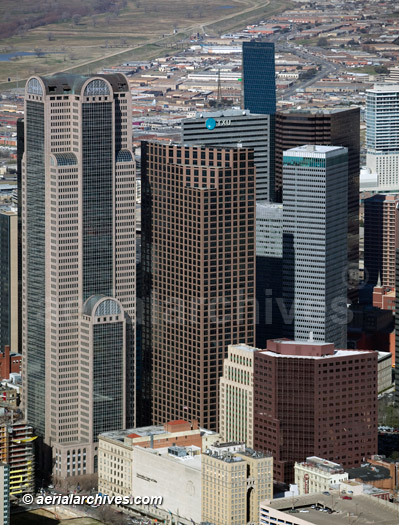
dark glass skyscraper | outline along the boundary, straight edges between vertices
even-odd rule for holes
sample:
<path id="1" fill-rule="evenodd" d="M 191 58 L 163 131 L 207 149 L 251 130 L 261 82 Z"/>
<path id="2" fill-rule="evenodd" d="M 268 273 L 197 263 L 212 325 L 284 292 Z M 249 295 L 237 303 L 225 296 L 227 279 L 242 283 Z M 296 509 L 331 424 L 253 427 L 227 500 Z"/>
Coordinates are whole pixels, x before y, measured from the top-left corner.
<path id="1" fill-rule="evenodd" d="M 244 109 L 248 109 L 253 113 L 273 115 L 276 111 L 276 96 L 275 73 L 275 52 L 273 43 L 252 41 L 243 43 L 243 71 L 244 93 Z"/>
<path id="2" fill-rule="evenodd" d="M 283 202 L 283 152 L 291 148 L 308 144 L 341 146 L 348 148 L 348 235 L 348 299 L 352 302 L 357 302 L 358 298 L 359 233 L 359 184 L 360 162 L 360 108 L 356 107 L 351 108 L 288 110 L 277 111 L 275 119 L 275 202 Z"/>
<path id="3" fill-rule="evenodd" d="M 9 345 L 12 352 L 18 352 L 18 348 L 19 344 L 18 339 L 19 332 L 18 321 L 18 276 L 17 253 L 17 233 L 18 219 L 16 210 L 11 208 L 0 208 L 0 352 L 3 352 L 5 345 Z"/>

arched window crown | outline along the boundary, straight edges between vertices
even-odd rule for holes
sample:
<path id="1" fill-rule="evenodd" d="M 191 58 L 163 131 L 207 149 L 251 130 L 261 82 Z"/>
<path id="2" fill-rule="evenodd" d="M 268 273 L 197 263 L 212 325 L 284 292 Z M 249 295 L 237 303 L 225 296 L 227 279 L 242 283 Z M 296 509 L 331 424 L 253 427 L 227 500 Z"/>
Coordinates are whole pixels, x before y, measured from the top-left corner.
<path id="1" fill-rule="evenodd" d="M 110 95 L 110 93 L 108 84 L 103 80 L 101 79 L 95 79 L 88 83 L 84 91 L 84 96 Z"/>
<path id="2" fill-rule="evenodd" d="M 37 78 L 33 78 L 29 80 L 27 87 L 27 93 L 30 94 L 39 95 L 43 96 L 43 91 L 42 87 L 40 83 Z"/>

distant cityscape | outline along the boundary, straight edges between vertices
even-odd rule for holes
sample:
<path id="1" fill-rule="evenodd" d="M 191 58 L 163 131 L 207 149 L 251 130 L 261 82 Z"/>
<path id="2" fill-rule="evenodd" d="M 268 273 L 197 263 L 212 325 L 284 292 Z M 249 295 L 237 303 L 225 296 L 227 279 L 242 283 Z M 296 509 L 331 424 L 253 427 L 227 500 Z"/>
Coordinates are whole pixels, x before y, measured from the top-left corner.
<path id="1" fill-rule="evenodd" d="M 85 74 L 66 70 L 47 75 L 35 74 L 0 93 L 0 381 L 0 523 L 75 523 L 215 525 L 397 524 L 399 520 L 399 323 L 396 313 L 396 288 L 399 283 L 399 9 L 394 2 L 309 2 L 297 0 L 283 12 L 227 33 L 196 32 L 158 59 L 127 62 Z"/>

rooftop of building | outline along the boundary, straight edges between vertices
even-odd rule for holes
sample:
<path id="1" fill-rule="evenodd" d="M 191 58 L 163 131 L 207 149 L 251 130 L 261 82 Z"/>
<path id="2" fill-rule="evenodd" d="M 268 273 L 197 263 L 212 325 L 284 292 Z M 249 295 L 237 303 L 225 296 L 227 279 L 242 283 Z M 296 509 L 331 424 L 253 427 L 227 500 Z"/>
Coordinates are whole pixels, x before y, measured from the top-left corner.
<path id="1" fill-rule="evenodd" d="M 12 206 L 0 206 L 0 214 L 11 216 L 13 216 L 17 215 L 17 208 Z"/>
<path id="2" fill-rule="evenodd" d="M 154 436 L 158 436 L 175 432 L 199 431 L 203 435 L 210 434 L 208 435 L 216 434 L 215 432 L 205 429 L 196 428 L 194 420 L 192 423 L 182 420 L 168 421 L 163 425 L 154 425 L 128 429 L 123 429 L 101 433 L 100 438 L 114 441 L 118 441 L 124 444 L 125 438 L 130 438 L 132 439 L 149 437 Z M 167 430 L 169 426 L 174 430 Z"/>
<path id="3" fill-rule="evenodd" d="M 326 156 L 340 152 L 346 149 L 338 146 L 330 146 L 322 145 L 308 144 L 306 145 L 300 146 L 289 149 L 283 152 L 284 156 L 296 155 L 301 154 L 306 156 L 311 155 L 315 155 Z"/>
<path id="4" fill-rule="evenodd" d="M 357 350 L 335 349 L 334 344 L 325 342 L 314 341 L 312 333 L 308 340 L 271 339 L 267 341 L 267 349 L 260 352 L 264 355 L 275 357 L 295 358 L 312 359 L 322 359 L 342 357 L 357 356 L 372 352 L 369 350 Z"/>
<path id="5" fill-rule="evenodd" d="M 316 456 L 306 458 L 306 461 L 299 463 L 300 466 L 313 468 L 325 471 L 334 474 L 343 473 L 344 469 L 342 465 L 337 463 L 320 458 Z"/>
<path id="6" fill-rule="evenodd" d="M 248 110 L 238 109 L 223 109 L 225 110 L 214 111 L 210 111 L 196 112 L 195 119 L 189 118 L 184 121 L 192 121 L 197 119 L 210 118 L 235 117 L 250 117 L 269 118 L 268 115 L 252 113 Z"/>
<path id="7" fill-rule="evenodd" d="M 210 446 L 205 452 L 205 454 L 214 458 L 228 463 L 244 461 L 244 459 L 240 456 L 256 459 L 261 459 L 272 456 L 263 452 L 257 451 L 251 448 L 246 447 L 245 443 L 241 442 L 230 442 L 222 443 L 216 442 Z"/>
<path id="8" fill-rule="evenodd" d="M 258 351 L 259 349 L 250 346 L 245 344 L 236 344 L 234 345 L 229 345 L 229 348 L 232 350 L 236 350 L 250 352 L 252 353 Z"/>
<path id="9" fill-rule="evenodd" d="M 259 208 L 263 208 L 266 210 L 283 210 L 283 204 L 281 203 L 274 203 L 267 201 L 256 201 L 256 207 Z"/>
<path id="10" fill-rule="evenodd" d="M 173 445 L 169 447 L 164 447 L 156 449 L 140 447 L 140 446 L 135 447 L 136 450 L 157 456 L 174 463 L 184 463 L 185 466 L 201 472 L 201 448 L 194 446 L 182 447 Z"/>
<path id="11" fill-rule="evenodd" d="M 373 88 L 371 89 L 367 89 L 366 91 L 367 93 L 371 93 L 376 92 L 374 93 L 383 92 L 398 92 L 399 90 L 399 84 L 375 84 Z"/>
<path id="12" fill-rule="evenodd" d="M 367 204 L 377 201 L 386 202 L 393 202 L 393 203 L 399 200 L 399 193 L 379 193 L 369 197 L 364 200 L 364 203 Z"/>
<path id="13" fill-rule="evenodd" d="M 348 470 L 349 478 L 352 479 L 359 479 L 366 483 L 367 482 L 372 482 L 391 478 L 389 469 L 384 467 L 370 464 L 366 464 L 359 467 L 353 468 Z"/>
<path id="14" fill-rule="evenodd" d="M 278 110 L 276 114 L 287 115 L 293 115 L 298 114 L 302 115 L 306 114 L 317 115 L 328 115 L 340 113 L 348 111 L 353 110 L 359 109 L 358 106 L 349 106 L 351 107 L 343 106 L 345 107 L 325 108 L 310 107 L 308 108 L 293 108 Z"/>
<path id="15" fill-rule="evenodd" d="M 289 497 L 260 503 L 262 508 L 268 507 L 286 513 L 286 521 L 291 516 L 302 523 L 310 523 L 316 525 L 348 525 L 348 523 L 367 523 L 370 525 L 397 525 L 399 517 L 398 510 L 394 504 L 389 504 L 369 495 L 351 495 L 351 499 L 344 499 L 338 495 L 310 494 L 293 498 Z M 311 506 L 318 506 L 326 509 L 325 513 Z M 295 507 L 295 513 L 292 512 L 293 500 Z M 328 510 L 333 511 L 329 514 Z"/>
<path id="16" fill-rule="evenodd" d="M 335 350 L 333 354 L 317 355 L 308 355 L 286 354 L 281 354 L 271 351 L 266 350 L 261 352 L 262 354 L 267 355 L 274 357 L 285 358 L 313 359 L 327 359 L 332 358 L 357 356 L 368 353 L 373 351 L 351 350 Z"/>
<path id="17" fill-rule="evenodd" d="M 127 79 L 124 75 L 120 73 L 88 75 L 83 75 L 68 73 L 55 73 L 57 74 L 46 76 L 35 76 L 28 80 L 27 84 L 27 88 L 29 91 L 29 83 L 31 79 L 40 79 L 44 86 L 47 95 L 66 95 L 75 94 L 79 95 L 83 86 L 89 79 L 102 78 L 106 80 L 111 84 L 113 91 L 118 92 L 129 92 L 129 87 Z"/>

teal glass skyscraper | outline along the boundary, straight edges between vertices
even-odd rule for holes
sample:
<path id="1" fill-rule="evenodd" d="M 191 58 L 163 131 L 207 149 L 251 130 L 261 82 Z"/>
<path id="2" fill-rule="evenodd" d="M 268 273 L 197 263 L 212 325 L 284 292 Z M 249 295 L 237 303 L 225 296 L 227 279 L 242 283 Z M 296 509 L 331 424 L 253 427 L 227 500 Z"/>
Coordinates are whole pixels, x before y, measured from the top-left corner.
<path id="1" fill-rule="evenodd" d="M 242 65 L 243 71 L 244 93 L 244 109 L 248 109 L 253 113 L 273 115 L 276 111 L 276 96 L 275 73 L 275 52 L 273 43 L 252 41 L 243 43 L 243 60 Z"/>

